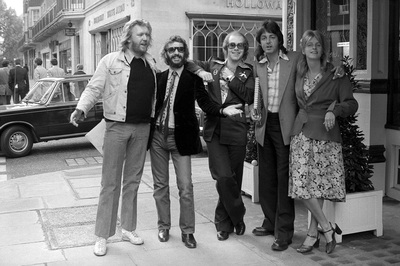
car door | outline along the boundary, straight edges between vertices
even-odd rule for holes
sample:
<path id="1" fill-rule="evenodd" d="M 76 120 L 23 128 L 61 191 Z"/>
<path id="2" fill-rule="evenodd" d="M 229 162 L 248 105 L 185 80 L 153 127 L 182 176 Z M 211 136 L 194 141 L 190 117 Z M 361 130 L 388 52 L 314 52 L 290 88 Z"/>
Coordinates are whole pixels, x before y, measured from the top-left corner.
<path id="1" fill-rule="evenodd" d="M 97 105 L 88 112 L 85 119 L 79 123 L 78 128 L 69 123 L 71 113 L 74 111 L 80 96 L 76 91 L 77 86 L 77 81 L 63 81 L 54 91 L 51 100 L 48 105 L 49 119 L 49 135 L 53 138 L 62 138 L 72 136 L 80 136 L 91 130 L 101 119 L 96 113 L 96 110 L 100 108 Z"/>

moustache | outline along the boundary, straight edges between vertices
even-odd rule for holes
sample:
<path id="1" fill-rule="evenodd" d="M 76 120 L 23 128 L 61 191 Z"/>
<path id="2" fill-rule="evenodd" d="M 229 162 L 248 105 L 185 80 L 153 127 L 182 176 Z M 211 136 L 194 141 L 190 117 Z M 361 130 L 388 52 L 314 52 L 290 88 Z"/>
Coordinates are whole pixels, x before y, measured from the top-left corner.
<path id="1" fill-rule="evenodd" d="M 174 59 L 177 58 L 182 59 L 184 58 L 180 55 L 174 55 L 170 57 L 170 59 Z"/>

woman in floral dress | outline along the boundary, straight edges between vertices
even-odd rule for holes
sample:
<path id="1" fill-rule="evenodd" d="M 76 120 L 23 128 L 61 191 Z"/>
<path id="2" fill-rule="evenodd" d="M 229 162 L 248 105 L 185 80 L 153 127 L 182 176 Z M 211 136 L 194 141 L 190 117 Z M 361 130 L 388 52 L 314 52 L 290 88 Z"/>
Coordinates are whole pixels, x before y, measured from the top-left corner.
<path id="1" fill-rule="evenodd" d="M 292 131 L 292 138 L 290 146 L 289 196 L 302 201 L 311 213 L 311 221 L 305 241 L 297 251 L 301 253 L 309 252 L 315 247 L 319 247 L 319 236 L 318 225 L 322 228 L 321 232 L 326 237 L 326 253 L 331 253 L 336 247 L 335 233 L 341 234 L 341 230 L 336 224 L 334 228 L 324 215 L 322 208 L 324 200 L 339 201 L 345 201 L 345 179 L 340 132 L 336 117 L 344 117 L 354 114 L 358 108 L 358 102 L 353 98 L 352 85 L 348 77 L 333 80 L 332 65 L 328 63 L 323 36 L 320 32 L 308 30 L 302 35 L 301 44 L 303 56 L 300 60 L 297 67 L 297 78 L 295 88 L 299 109 Z"/>

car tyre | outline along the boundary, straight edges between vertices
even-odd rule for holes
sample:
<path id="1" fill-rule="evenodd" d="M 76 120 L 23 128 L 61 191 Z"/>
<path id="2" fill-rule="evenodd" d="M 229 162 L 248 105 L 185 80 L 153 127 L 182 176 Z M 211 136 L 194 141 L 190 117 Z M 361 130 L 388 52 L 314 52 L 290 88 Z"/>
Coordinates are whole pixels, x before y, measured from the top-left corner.
<path id="1" fill-rule="evenodd" d="M 21 126 L 13 126 L 4 130 L 1 136 L 1 149 L 5 154 L 8 157 L 14 158 L 21 157 L 25 156 L 30 153 L 33 145 L 33 139 L 32 134 L 29 129 Z"/>

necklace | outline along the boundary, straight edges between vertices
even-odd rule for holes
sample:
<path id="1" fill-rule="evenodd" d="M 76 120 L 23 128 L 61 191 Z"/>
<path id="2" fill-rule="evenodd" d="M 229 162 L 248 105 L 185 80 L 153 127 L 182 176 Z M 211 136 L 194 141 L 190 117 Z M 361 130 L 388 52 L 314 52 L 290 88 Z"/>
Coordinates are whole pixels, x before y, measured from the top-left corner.
<path id="1" fill-rule="evenodd" d="M 317 79 L 321 74 L 321 72 L 319 72 L 315 74 L 316 73 L 311 73 L 311 71 L 308 71 L 307 74 L 307 78 L 309 81 L 310 82 L 311 82 Z"/>

